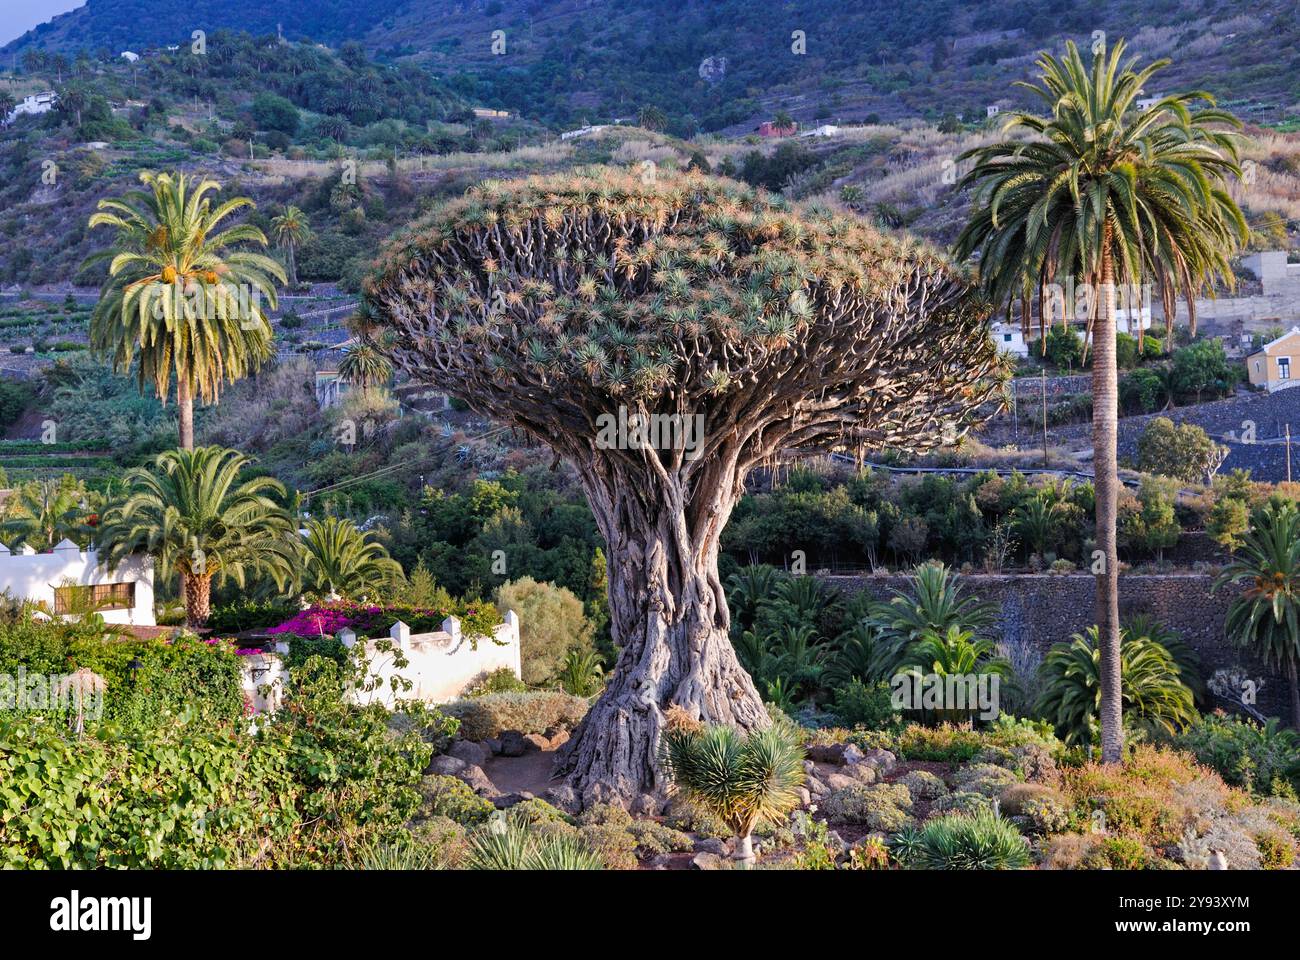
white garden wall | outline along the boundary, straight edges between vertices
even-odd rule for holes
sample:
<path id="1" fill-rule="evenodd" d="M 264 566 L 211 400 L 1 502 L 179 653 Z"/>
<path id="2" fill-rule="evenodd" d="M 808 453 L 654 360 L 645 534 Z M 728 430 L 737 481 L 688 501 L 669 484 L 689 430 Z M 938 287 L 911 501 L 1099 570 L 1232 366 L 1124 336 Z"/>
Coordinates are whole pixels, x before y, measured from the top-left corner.
<path id="1" fill-rule="evenodd" d="M 503 668 L 511 670 L 517 678 L 521 676 L 521 647 L 518 615 L 512 610 L 505 613 L 504 622 L 495 628 L 493 638 L 479 637 L 476 644 L 462 632 L 459 619 L 451 616 L 445 620 L 441 631 L 411 635 L 408 625 L 398 621 L 389 634 L 409 664 L 399 671 L 394 664 L 394 653 L 376 650 L 372 641 L 365 646 L 371 675 L 379 678 L 380 684 L 374 691 L 359 693 L 356 698 L 363 703 L 380 702 L 391 708 L 395 699 L 414 699 L 429 703 L 442 703 L 458 698 L 467 687 L 482 675 Z M 278 653 L 288 653 L 291 639 L 277 644 L 277 653 L 248 656 L 244 658 L 244 689 L 256 712 L 278 709 L 286 673 Z M 389 681 L 396 674 L 411 682 L 411 688 L 394 694 Z M 339 633 L 340 642 L 351 647 L 357 638 L 349 629 Z"/>
<path id="2" fill-rule="evenodd" d="M 71 583 L 82 586 L 116 583 L 135 583 L 134 607 L 99 611 L 105 622 L 149 626 L 155 625 L 153 580 L 154 574 L 152 560 L 146 557 L 132 558 L 123 561 L 112 574 L 100 565 L 95 551 L 91 549 L 83 553 L 74 543 L 65 539 L 49 553 L 37 553 L 26 544 L 13 554 L 5 545 L 0 545 L 0 591 L 5 591 L 15 600 L 27 599 L 36 602 L 44 602 L 52 612 L 55 608 L 55 588 Z"/>

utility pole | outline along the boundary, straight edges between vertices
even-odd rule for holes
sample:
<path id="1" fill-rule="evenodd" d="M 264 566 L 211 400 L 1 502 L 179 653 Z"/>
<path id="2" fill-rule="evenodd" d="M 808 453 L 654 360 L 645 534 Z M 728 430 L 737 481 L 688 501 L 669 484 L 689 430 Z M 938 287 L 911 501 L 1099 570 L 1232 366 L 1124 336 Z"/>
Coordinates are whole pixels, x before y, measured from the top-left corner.
<path id="1" fill-rule="evenodd" d="M 1285 435 L 1286 451 L 1286 472 L 1288 484 L 1292 482 L 1291 457 L 1291 448 L 1290 427 L 1289 422 L 1286 425 Z"/>

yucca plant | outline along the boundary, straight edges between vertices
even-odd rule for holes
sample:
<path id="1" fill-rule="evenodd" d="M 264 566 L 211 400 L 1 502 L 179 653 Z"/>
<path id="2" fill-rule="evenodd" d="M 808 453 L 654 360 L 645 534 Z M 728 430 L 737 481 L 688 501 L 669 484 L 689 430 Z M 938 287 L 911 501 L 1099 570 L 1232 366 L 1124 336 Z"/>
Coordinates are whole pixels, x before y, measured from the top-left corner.
<path id="1" fill-rule="evenodd" d="M 331 516 L 323 519 L 310 519 L 305 524 L 306 535 L 302 540 L 300 583 L 304 590 L 324 595 L 336 595 L 350 598 L 378 591 L 402 581 L 402 567 L 391 559 L 383 545 L 372 540 L 369 534 L 358 529 L 352 521 Z"/>
<path id="2" fill-rule="evenodd" d="M 537 836 L 522 823 L 493 821 L 472 834 L 466 867 L 473 870 L 536 870 L 557 871 L 605 869 L 601 858 L 577 837 L 562 835 Z"/>
<path id="3" fill-rule="evenodd" d="M 1300 567 L 1300 512 L 1292 501 L 1275 500 L 1257 513 L 1241 547 L 1215 581 L 1214 589 L 1227 585 L 1246 584 L 1245 590 L 1232 600 L 1225 621 L 1225 632 L 1230 641 L 1253 652 L 1286 675 L 1290 691 L 1292 724 L 1300 730 Z"/>
<path id="4" fill-rule="evenodd" d="M 440 869 L 439 860 L 429 848 L 410 841 L 393 843 L 374 843 L 363 849 L 356 857 L 356 868 L 363 870 L 404 871 L 427 870 Z"/>
<path id="5" fill-rule="evenodd" d="M 1101 654 L 1096 626 L 1091 626 L 1083 635 L 1075 634 L 1069 643 L 1055 644 L 1043 660 L 1039 674 L 1041 693 L 1036 709 L 1038 715 L 1055 726 L 1059 736 L 1067 743 L 1089 745 L 1097 742 L 1100 733 L 1101 681 Z M 1127 721 L 1140 728 L 1174 734 L 1197 718 L 1192 691 L 1183 680 L 1179 666 L 1167 649 L 1147 637 L 1125 637 L 1121 644 L 1121 666 L 1123 707 Z"/>
<path id="6" fill-rule="evenodd" d="M 908 864 L 923 869 L 966 870 L 994 870 L 1017 869 L 1028 866 L 1031 860 L 1028 844 L 1012 824 L 991 811 L 983 810 L 972 815 L 952 814 L 928 820 L 907 843 Z"/>
<path id="7" fill-rule="evenodd" d="M 276 283 L 286 282 L 282 267 L 270 256 L 238 248 L 242 245 L 265 247 L 268 241 L 260 229 L 247 223 L 222 228 L 222 221 L 242 209 L 255 206 L 249 198 L 235 197 L 213 207 L 209 194 L 221 188 L 215 179 L 194 180 L 185 174 L 142 172 L 139 177 L 148 189 L 100 200 L 88 226 L 109 226 L 117 232 L 110 247 L 87 258 L 87 264 L 109 260 L 108 274 L 91 317 L 90 340 L 93 349 L 111 355 L 114 368 L 124 374 L 136 363 L 140 387 L 151 382 L 163 403 L 175 376 L 181 448 L 193 449 L 193 400 L 216 401 L 222 384 L 246 376 L 271 356 L 271 330 L 259 298 L 272 310 L 277 304 Z"/>
<path id="8" fill-rule="evenodd" d="M 761 821 L 776 821 L 799 804 L 799 788 L 804 784 L 804 751 L 794 728 L 788 723 L 780 723 L 746 735 L 726 725 L 710 725 L 699 728 L 682 725 L 669 730 L 663 736 L 662 763 L 674 788 L 721 820 L 735 836 L 733 858 L 742 867 L 754 863 L 752 832 Z"/>

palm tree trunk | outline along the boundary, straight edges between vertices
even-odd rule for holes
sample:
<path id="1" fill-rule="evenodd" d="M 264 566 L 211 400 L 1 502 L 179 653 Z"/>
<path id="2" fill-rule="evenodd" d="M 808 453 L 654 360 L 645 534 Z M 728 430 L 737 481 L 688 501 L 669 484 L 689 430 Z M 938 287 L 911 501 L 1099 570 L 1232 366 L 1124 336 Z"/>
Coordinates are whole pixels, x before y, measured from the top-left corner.
<path id="1" fill-rule="evenodd" d="M 1100 645 L 1101 689 L 1100 719 L 1102 762 L 1117 763 L 1122 759 L 1123 748 L 1118 593 L 1117 516 L 1118 485 L 1117 468 L 1117 429 L 1118 401 L 1114 309 L 1114 266 L 1111 254 L 1111 227 L 1104 228 L 1101 279 L 1101 295 L 1093 332 L 1092 388 L 1094 401 L 1093 428 L 1096 516 L 1096 550 L 1102 553 L 1100 570 L 1096 572 L 1096 617 Z"/>
<path id="2" fill-rule="evenodd" d="M 184 378 L 179 378 L 177 384 L 177 399 L 179 411 L 179 440 L 181 449 L 194 450 L 193 411 L 193 398 L 191 386 Z"/>
<path id="3" fill-rule="evenodd" d="M 287 250 L 287 256 L 288 276 L 291 289 L 296 289 L 298 285 L 298 280 L 296 270 L 296 265 L 295 244 L 291 241 L 286 244 Z"/>
<path id="4" fill-rule="evenodd" d="M 186 626 L 195 629 L 204 626 L 210 614 L 211 574 L 183 574 L 182 581 L 186 612 Z"/>
<path id="5" fill-rule="evenodd" d="M 1300 730 L 1300 677 L 1298 677 L 1297 660 L 1294 654 L 1287 657 L 1287 671 L 1291 704 L 1291 726 L 1295 729 Z"/>

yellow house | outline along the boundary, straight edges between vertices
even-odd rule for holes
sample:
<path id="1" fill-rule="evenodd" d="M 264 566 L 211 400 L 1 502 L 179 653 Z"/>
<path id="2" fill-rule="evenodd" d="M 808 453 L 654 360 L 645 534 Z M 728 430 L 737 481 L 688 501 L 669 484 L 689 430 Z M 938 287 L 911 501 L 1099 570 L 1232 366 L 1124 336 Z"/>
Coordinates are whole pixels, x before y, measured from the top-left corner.
<path id="1" fill-rule="evenodd" d="M 1249 381 L 1253 386 L 1265 388 L 1270 392 L 1300 384 L 1300 327 L 1294 327 L 1289 331 L 1263 346 L 1260 350 L 1250 355 L 1247 359 Z"/>

